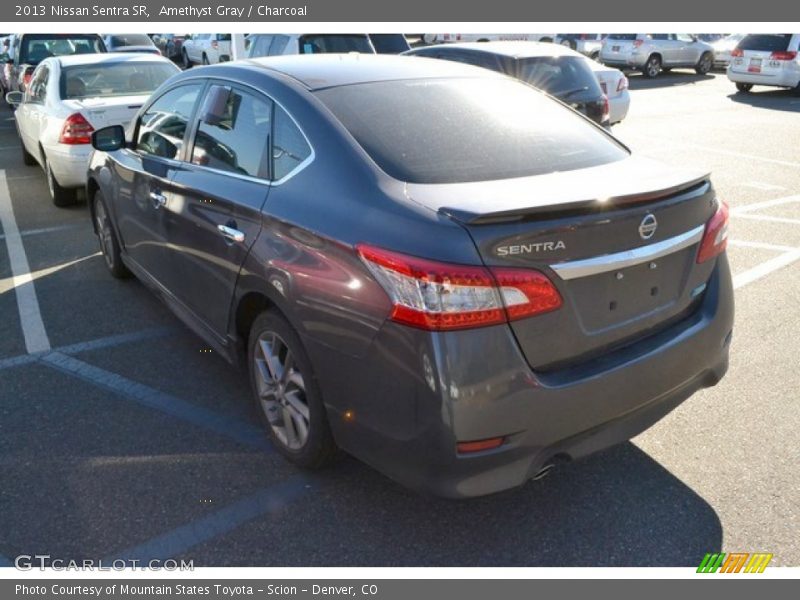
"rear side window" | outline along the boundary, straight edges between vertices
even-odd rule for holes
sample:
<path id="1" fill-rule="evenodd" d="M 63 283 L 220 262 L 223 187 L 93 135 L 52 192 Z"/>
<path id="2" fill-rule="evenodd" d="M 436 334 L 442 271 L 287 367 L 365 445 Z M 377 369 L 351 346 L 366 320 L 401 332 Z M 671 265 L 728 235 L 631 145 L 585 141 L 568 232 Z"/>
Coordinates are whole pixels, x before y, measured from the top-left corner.
<path id="1" fill-rule="evenodd" d="M 222 115 L 211 122 L 201 120 L 195 139 L 190 162 L 195 164 L 254 177 L 268 178 L 269 174 L 269 164 L 267 151 L 271 128 L 272 110 L 271 101 L 234 89 L 229 91 Z M 212 86 L 209 91 L 209 96 L 217 86 Z"/>
<path id="2" fill-rule="evenodd" d="M 607 38 L 611 40 L 624 41 L 633 41 L 637 39 L 637 34 L 609 34 Z"/>
<path id="3" fill-rule="evenodd" d="M 587 90 L 600 95 L 599 85 L 586 60 L 582 57 L 562 56 L 558 57 L 537 57 L 519 60 L 518 78 L 538 88 L 558 96 L 575 94 Z"/>
<path id="4" fill-rule="evenodd" d="M 787 51 L 791 42 L 792 34 L 749 34 L 742 39 L 737 48 L 743 50 L 748 50 L 778 52 Z"/>
<path id="5" fill-rule="evenodd" d="M 381 169 L 398 180 L 416 183 L 448 183 L 505 179 L 585 168 L 620 160 L 628 156 L 627 151 L 600 130 L 556 101 L 520 82 L 508 78 L 461 79 L 386 81 L 331 88 L 315 92 Z"/>
<path id="6" fill-rule="evenodd" d="M 292 172 L 311 156 L 311 149 L 303 134 L 288 114 L 276 105 L 274 120 L 273 165 L 274 180 L 281 180 Z"/>
<path id="7" fill-rule="evenodd" d="M 142 116 L 139 121 L 136 134 L 136 149 L 139 153 L 171 159 L 176 159 L 182 146 L 187 126 L 202 86 L 198 84 L 179 86 L 167 92 L 152 104 Z"/>

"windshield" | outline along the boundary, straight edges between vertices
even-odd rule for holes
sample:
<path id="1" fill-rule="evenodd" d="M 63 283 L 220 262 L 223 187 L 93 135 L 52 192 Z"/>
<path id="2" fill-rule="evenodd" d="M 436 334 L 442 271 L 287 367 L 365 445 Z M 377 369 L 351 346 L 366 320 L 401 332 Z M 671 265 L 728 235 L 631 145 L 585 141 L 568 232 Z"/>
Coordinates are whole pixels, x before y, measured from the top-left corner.
<path id="1" fill-rule="evenodd" d="M 394 178 L 412 183 L 449 183 L 492 180 L 529 176 L 590 167 L 624 159 L 628 153 L 610 137 L 569 109 L 527 85 L 512 79 L 453 79 L 386 81 L 329 88 L 315 92 L 381 169 Z"/>
<path id="2" fill-rule="evenodd" d="M 153 46 L 151 39 L 146 34 L 116 34 L 111 37 L 111 43 L 114 47 L 133 46 Z"/>
<path id="3" fill-rule="evenodd" d="M 26 34 L 21 42 L 19 59 L 20 63 L 36 65 L 47 57 L 104 52 L 105 49 L 98 35 L 74 35 L 64 36 L 41 34 Z"/>
<path id="4" fill-rule="evenodd" d="M 610 34 L 606 37 L 611 40 L 624 41 L 633 41 L 637 39 L 637 34 Z"/>
<path id="5" fill-rule="evenodd" d="M 533 57 L 519 60 L 519 69 L 518 78 L 557 97 L 576 95 L 580 92 L 590 92 L 595 96 L 599 96 L 603 93 L 587 62 L 583 57 L 571 56 L 559 56 L 555 57 Z"/>
<path id="6" fill-rule="evenodd" d="M 792 34 L 749 34 L 743 38 L 741 42 L 737 45 L 740 50 L 751 50 L 760 51 L 779 52 L 786 51 L 789 47 L 792 38 Z"/>
<path id="7" fill-rule="evenodd" d="M 76 99 L 80 98 L 137 95 L 149 95 L 171 76 L 179 72 L 177 66 L 164 62 L 109 62 L 105 63 L 65 67 L 61 72 L 60 88 L 62 99 Z"/>
<path id="8" fill-rule="evenodd" d="M 373 47 L 365 34 L 334 34 L 330 35 L 320 34 L 305 35 L 300 38 L 300 53 L 304 54 L 357 52 L 364 53 L 374 53 Z"/>

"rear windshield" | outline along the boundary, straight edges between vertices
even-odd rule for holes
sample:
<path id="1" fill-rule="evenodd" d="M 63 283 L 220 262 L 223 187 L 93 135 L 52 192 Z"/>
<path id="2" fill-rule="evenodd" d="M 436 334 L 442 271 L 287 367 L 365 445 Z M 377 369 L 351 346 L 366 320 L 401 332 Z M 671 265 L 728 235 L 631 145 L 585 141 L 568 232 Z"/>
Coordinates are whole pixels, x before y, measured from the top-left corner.
<path id="1" fill-rule="evenodd" d="M 369 34 L 369 37 L 377 53 L 392 54 L 398 54 L 409 50 L 410 46 L 403 34 Z"/>
<path id="2" fill-rule="evenodd" d="M 743 38 L 741 42 L 737 45 L 740 50 L 751 50 L 777 52 L 788 50 L 792 38 L 792 34 L 749 34 Z"/>
<path id="3" fill-rule="evenodd" d="M 114 62 L 64 67 L 61 72 L 60 91 L 62 99 L 75 99 L 91 97 L 123 96 L 130 95 L 147 95 L 151 93 L 169 78 L 179 72 L 178 68 L 166 62 L 140 62 Z"/>
<path id="4" fill-rule="evenodd" d="M 129 46 L 148 46 L 153 45 L 151 40 L 146 34 L 128 34 L 120 35 L 119 34 L 111 36 L 111 44 L 116 47 Z"/>
<path id="5" fill-rule="evenodd" d="M 413 183 L 448 183 L 495 180 L 585 168 L 620 160 L 627 156 L 626 150 L 597 128 L 556 101 L 524 84 L 512 79 L 453 79 L 386 81 L 331 88 L 315 92 L 383 171 L 396 179 Z"/>
<path id="6" fill-rule="evenodd" d="M 373 47 L 365 34 L 311 34 L 300 37 L 300 53 L 304 54 L 357 52 L 364 53 L 374 53 Z"/>
<path id="7" fill-rule="evenodd" d="M 587 60 L 582 57 L 572 56 L 558 56 L 556 57 L 533 57 L 519 60 L 519 71 L 518 78 L 538 88 L 560 97 L 566 97 L 586 91 L 593 92 L 598 96 L 602 93 L 598 83 L 592 72 Z"/>
<path id="8" fill-rule="evenodd" d="M 73 35 L 63 36 L 43 34 L 26 34 L 22 40 L 19 53 L 19 62 L 26 64 L 37 64 L 48 57 L 103 52 L 105 48 L 99 36 L 95 35 Z"/>
<path id="9" fill-rule="evenodd" d="M 610 34 L 606 37 L 611 40 L 626 41 L 633 41 L 637 39 L 637 34 Z"/>

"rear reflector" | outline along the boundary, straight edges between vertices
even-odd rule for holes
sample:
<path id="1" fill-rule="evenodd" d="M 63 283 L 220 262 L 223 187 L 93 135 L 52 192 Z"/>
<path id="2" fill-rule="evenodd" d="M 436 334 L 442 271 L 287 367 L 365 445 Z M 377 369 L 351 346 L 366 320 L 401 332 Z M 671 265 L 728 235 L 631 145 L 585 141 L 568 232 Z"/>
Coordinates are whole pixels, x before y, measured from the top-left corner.
<path id="1" fill-rule="evenodd" d="M 499 437 L 495 438 L 491 438 L 483 440 L 466 442 L 457 442 L 457 452 L 460 454 L 478 452 L 496 448 L 502 445 L 504 441 L 504 437 Z"/>
<path id="2" fill-rule="evenodd" d="M 81 144 L 87 144 L 91 143 L 91 135 L 94 131 L 92 125 L 85 119 L 81 113 L 72 113 L 65 121 L 59 139 L 59 143 L 74 145 Z"/>
<path id="3" fill-rule="evenodd" d="M 716 212 L 707 223 L 705 228 L 705 232 L 700 244 L 696 262 L 699 264 L 711 259 L 722 253 L 727 248 L 729 211 L 728 206 L 725 202 L 721 202 Z"/>
<path id="4" fill-rule="evenodd" d="M 393 305 L 389 318 L 397 322 L 423 329 L 437 331 L 463 329 L 492 325 L 532 316 L 558 309 L 562 303 L 561 296 L 550 280 L 540 272 L 526 269 L 498 268 L 442 263 L 410 256 L 361 244 L 356 247 L 365 264 L 392 301 Z"/>

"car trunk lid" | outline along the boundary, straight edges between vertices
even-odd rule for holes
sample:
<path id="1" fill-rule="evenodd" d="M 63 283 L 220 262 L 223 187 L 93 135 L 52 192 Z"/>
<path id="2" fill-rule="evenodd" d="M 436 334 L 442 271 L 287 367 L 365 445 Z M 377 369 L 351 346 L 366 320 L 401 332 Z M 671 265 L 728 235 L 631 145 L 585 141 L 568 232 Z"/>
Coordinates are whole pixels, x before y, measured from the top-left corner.
<path id="1" fill-rule="evenodd" d="M 561 310 L 514 322 L 510 325 L 530 365 L 536 370 L 554 370 L 593 358 L 611 349 L 635 341 L 690 311 L 701 294 L 715 263 L 696 264 L 696 254 L 707 220 L 715 213 L 716 201 L 706 174 L 674 170 L 643 159 L 632 158 L 599 167 L 512 180 L 473 184 L 408 185 L 408 197 L 453 218 L 467 228 L 485 265 L 530 268 L 548 274 L 565 300 Z"/>
<path id="2" fill-rule="evenodd" d="M 64 104 L 71 109 L 82 113 L 95 129 L 115 125 L 127 126 L 131 120 L 147 99 L 147 96 L 137 95 L 130 96 L 86 98 L 66 100 Z"/>

